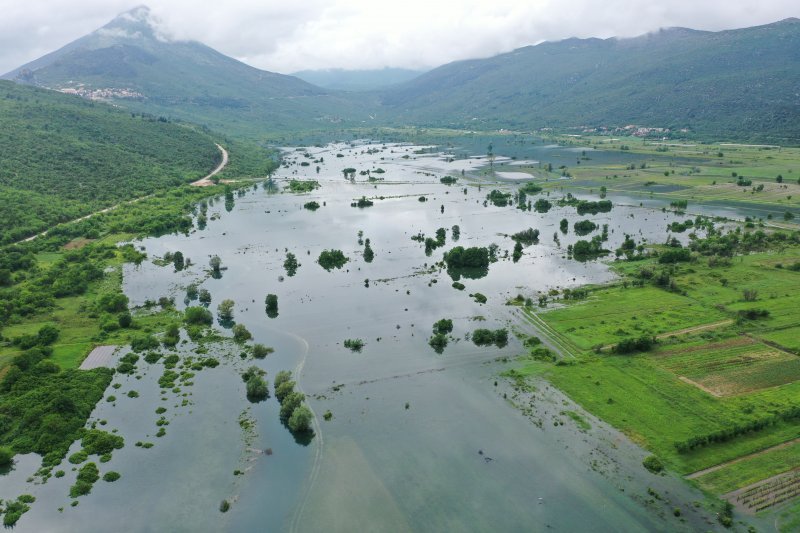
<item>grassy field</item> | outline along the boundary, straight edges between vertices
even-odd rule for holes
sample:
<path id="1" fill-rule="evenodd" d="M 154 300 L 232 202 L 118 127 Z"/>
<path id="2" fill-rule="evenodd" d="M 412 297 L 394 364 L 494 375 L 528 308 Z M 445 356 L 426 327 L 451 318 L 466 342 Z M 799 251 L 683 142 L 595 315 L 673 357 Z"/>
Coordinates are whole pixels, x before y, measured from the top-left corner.
<path id="1" fill-rule="evenodd" d="M 597 345 L 603 346 L 617 342 L 623 338 L 645 334 L 657 335 L 722 320 L 728 316 L 714 309 L 709 310 L 700 303 L 690 298 L 653 287 L 646 287 L 635 290 L 625 289 L 619 286 L 613 286 L 594 293 L 588 300 L 548 312 L 545 317 L 548 324 L 555 325 L 558 332 L 582 349 L 589 349 Z"/>
<path id="2" fill-rule="evenodd" d="M 705 489 L 720 494 L 724 494 L 745 487 L 763 479 L 788 471 L 800 463 L 800 443 L 793 444 L 750 457 L 716 470 L 697 478 L 699 485 Z"/>
<path id="3" fill-rule="evenodd" d="M 555 168 L 564 165 L 573 179 L 569 184 L 570 189 L 597 192 L 600 186 L 605 186 L 609 192 L 613 192 L 687 201 L 690 205 L 694 202 L 736 202 L 764 206 L 770 212 L 776 223 L 784 223 L 783 216 L 787 210 L 796 217 L 793 223 L 800 223 L 800 153 L 800 149 L 774 146 L 721 143 L 711 144 L 671 141 L 657 141 L 632 137 L 613 138 L 600 136 L 553 136 L 551 141 L 596 149 L 616 151 L 639 155 L 642 160 L 631 168 L 630 164 L 594 163 L 589 149 L 585 156 L 572 161 L 552 162 Z M 529 168 L 515 166 L 508 169 L 530 171 L 535 177 L 551 179 L 561 175 L 562 169 L 554 168 L 554 172 L 547 172 L 538 166 Z M 556 188 L 564 186 L 564 181 L 550 181 L 545 187 Z M 751 181 L 750 185 L 740 185 L 739 176 Z"/>
<path id="4" fill-rule="evenodd" d="M 796 406 L 800 391 L 800 358 L 795 352 L 798 340 L 793 334 L 800 328 L 800 272 L 778 267 L 800 260 L 799 247 L 786 247 L 780 250 L 737 257 L 727 265 L 710 267 L 706 258 L 678 267 L 673 275 L 679 291 L 671 292 L 649 285 L 641 287 L 620 283 L 591 288 L 588 298 L 543 311 L 523 310 L 533 317 L 538 334 L 569 348 L 576 359 L 566 358 L 558 364 L 522 357 L 517 369 L 522 375 L 543 376 L 593 414 L 605 420 L 660 457 L 672 469 L 685 475 L 733 460 L 800 437 L 800 421 L 790 418 L 723 440 L 680 451 L 675 444 L 758 420 Z M 793 446 L 730 464 L 697 480 L 701 487 L 719 495 L 800 465 L 800 446 Z M 652 352 L 617 356 L 608 348 L 623 339 L 645 335 L 660 337 Z M 769 310 L 769 317 L 742 321 L 737 311 L 756 308 Z M 630 275 L 653 260 L 622 264 L 617 269 L 621 275 Z M 744 300 L 744 289 L 755 291 L 755 299 Z"/>
<path id="5" fill-rule="evenodd" d="M 156 313 L 140 314 L 135 317 L 135 328 L 105 332 L 101 330 L 97 314 L 93 311 L 95 302 L 100 295 L 121 291 L 122 274 L 121 270 L 122 258 L 118 256 L 109 261 L 109 269 L 101 280 L 91 283 L 85 294 L 57 299 L 55 309 L 24 319 L 3 329 L 3 334 L 9 338 L 35 334 L 44 325 L 55 325 L 60 331 L 57 341 L 52 345 L 53 351 L 52 360 L 64 369 L 76 368 L 95 346 L 103 344 L 128 344 L 131 335 L 143 331 L 160 331 L 172 320 L 170 313 Z M 13 357 L 21 352 L 17 347 L 9 345 L 0 345 L 0 368 L 4 367 Z M 62 255 L 54 251 L 37 254 L 40 268 L 46 268 Z M 110 237 L 110 241 L 122 240 L 125 235 L 115 235 Z"/>

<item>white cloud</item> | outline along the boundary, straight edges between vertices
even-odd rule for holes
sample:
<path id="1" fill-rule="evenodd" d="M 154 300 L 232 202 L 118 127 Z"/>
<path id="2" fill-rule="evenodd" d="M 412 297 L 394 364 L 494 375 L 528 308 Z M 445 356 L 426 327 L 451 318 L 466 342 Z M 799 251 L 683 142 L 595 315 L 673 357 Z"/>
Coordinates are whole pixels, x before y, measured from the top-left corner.
<path id="1" fill-rule="evenodd" d="M 169 34 L 182 39 L 195 39 L 257 67 L 285 73 L 308 68 L 380 68 L 385 66 L 427 68 L 458 59 L 485 57 L 537 42 L 573 37 L 633 36 L 663 27 L 678 26 L 715 30 L 762 24 L 800 14 L 800 5 L 794 0 L 731 1 L 727 0 L 672 0 L 663 3 L 650 0 L 457 0 L 405 0 L 399 3 L 376 0 L 335 0 L 275 1 L 232 0 L 208 2 L 193 0 L 152 0 L 148 3 Z M 105 24 L 117 14 L 136 6 L 128 0 L 0 0 L 0 72 L 5 72 L 57 48 Z"/>

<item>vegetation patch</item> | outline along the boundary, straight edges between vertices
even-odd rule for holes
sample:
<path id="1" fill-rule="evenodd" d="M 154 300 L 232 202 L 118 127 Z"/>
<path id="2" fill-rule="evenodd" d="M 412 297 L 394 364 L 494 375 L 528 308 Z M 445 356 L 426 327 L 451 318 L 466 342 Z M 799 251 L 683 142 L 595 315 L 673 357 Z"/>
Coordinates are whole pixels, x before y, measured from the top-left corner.
<path id="1" fill-rule="evenodd" d="M 348 259 L 341 250 L 328 250 L 326 249 L 321 252 L 318 258 L 318 264 L 324 268 L 325 270 L 330 272 L 333 268 L 340 269 L 350 260 Z"/>

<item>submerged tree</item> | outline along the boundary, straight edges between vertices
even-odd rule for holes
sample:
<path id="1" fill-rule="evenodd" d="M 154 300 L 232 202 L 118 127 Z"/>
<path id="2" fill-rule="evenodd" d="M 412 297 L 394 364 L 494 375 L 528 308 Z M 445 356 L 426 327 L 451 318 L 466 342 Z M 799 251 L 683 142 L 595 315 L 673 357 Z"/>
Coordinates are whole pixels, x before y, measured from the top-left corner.
<path id="1" fill-rule="evenodd" d="M 267 294 L 265 299 L 265 303 L 266 313 L 269 318 L 274 318 L 278 316 L 278 299 L 277 295 L 273 294 Z"/>
<path id="2" fill-rule="evenodd" d="M 224 299 L 218 306 L 218 317 L 223 321 L 229 321 L 233 320 L 234 312 L 234 301 L 229 299 Z"/>

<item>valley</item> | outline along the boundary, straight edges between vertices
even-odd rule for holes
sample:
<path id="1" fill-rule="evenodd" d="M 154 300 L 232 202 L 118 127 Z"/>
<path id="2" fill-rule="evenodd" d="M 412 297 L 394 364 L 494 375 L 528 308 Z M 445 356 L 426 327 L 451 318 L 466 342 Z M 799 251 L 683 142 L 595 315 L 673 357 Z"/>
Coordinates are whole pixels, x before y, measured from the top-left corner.
<path id="1" fill-rule="evenodd" d="M 184 531 L 796 531 L 800 525 L 800 318 L 800 152 L 797 127 L 797 19 L 720 32 L 670 28 L 635 37 L 547 41 L 490 57 L 456 61 L 430 69 L 297 70 L 297 77 L 261 70 L 195 41 L 173 38 L 143 5 L 89 34 L 9 72 L 0 83 L 0 516 L 5 527 L 25 532 Z"/>

